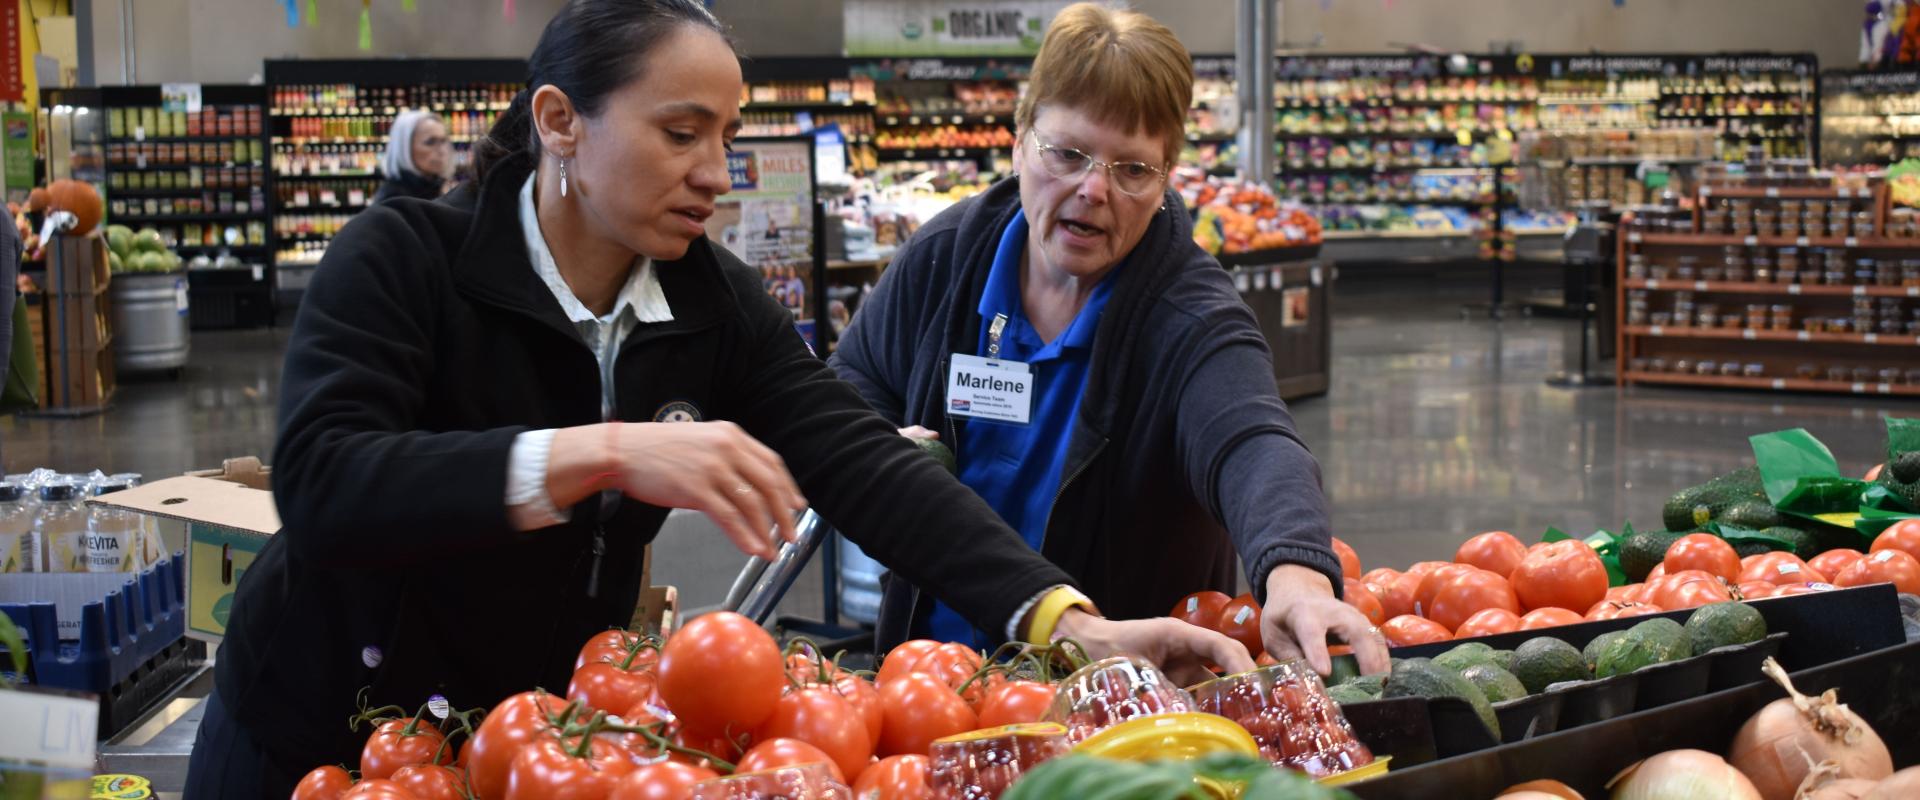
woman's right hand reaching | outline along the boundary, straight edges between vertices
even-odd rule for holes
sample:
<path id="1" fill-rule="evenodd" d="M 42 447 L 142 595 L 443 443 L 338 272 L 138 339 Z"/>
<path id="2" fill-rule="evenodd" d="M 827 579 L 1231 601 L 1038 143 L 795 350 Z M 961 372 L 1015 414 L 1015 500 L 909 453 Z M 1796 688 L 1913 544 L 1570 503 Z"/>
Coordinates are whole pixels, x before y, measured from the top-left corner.
<path id="1" fill-rule="evenodd" d="M 692 509 L 705 513 L 744 554 L 771 560 L 777 551 L 767 532 L 777 529 L 780 537 L 791 542 L 798 538 L 795 516 L 808 505 L 780 456 L 729 421 L 659 423 L 608 423 L 563 429 L 556 433 L 549 458 L 548 491 L 557 507 L 566 508 L 603 489 L 614 488 L 635 499 L 660 507 Z"/>

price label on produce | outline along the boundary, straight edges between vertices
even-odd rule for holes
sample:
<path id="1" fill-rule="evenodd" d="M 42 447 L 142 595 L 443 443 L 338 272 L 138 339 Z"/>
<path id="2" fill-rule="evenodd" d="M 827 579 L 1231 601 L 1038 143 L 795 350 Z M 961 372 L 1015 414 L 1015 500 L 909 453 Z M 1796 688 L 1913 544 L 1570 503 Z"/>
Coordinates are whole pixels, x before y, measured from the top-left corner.
<path id="1" fill-rule="evenodd" d="M 1856 394 L 1865 392 L 1867 386 L 1863 383 L 1853 383 L 1851 389 L 1851 391 Z"/>
<path id="2" fill-rule="evenodd" d="M 1784 389 L 1786 385 L 1786 380 L 1779 378 L 1774 378 L 1771 383 L 1773 389 Z"/>
<path id="3" fill-rule="evenodd" d="M 1880 394 L 1891 394 L 1892 390 L 1890 385 L 1885 383 L 1877 384 L 1877 392 Z"/>
<path id="4" fill-rule="evenodd" d="M 1788 294 L 1793 295 L 1799 295 L 1802 293 L 1800 284 L 1797 283 L 1788 285 Z"/>
<path id="5" fill-rule="evenodd" d="M 1878 334 L 1874 333 L 1866 333 L 1862 335 L 1866 344 L 1878 344 Z"/>
<path id="6" fill-rule="evenodd" d="M 1693 284 L 1696 291 L 1706 291 L 1708 288 L 1708 282 L 1704 281 L 1697 281 Z"/>
<path id="7" fill-rule="evenodd" d="M 1852 294 L 1856 296 L 1863 296 L 1867 294 L 1867 287 L 1863 285 L 1855 285 Z"/>
<path id="8" fill-rule="evenodd" d="M 1654 325 L 1649 328 L 1649 335 L 1655 337 L 1664 336 L 1663 326 Z"/>
<path id="9" fill-rule="evenodd" d="M 1810 245 L 1810 241 L 1809 237 L 1801 236 L 1796 239 L 1796 245 L 1799 247 L 1806 247 Z"/>
<path id="10" fill-rule="evenodd" d="M 1777 187 L 1768 187 L 1765 193 L 1767 198 L 1777 198 L 1781 195 Z"/>
<path id="11" fill-rule="evenodd" d="M 1811 333 L 1803 330 L 1797 333 L 1797 340 L 1802 342 L 1811 341 Z"/>
<path id="12" fill-rule="evenodd" d="M 1747 246 L 1757 246 L 1759 243 L 1759 237 L 1750 235 L 1746 237 L 1744 241 Z"/>
<path id="13" fill-rule="evenodd" d="M 1649 290 L 1656 290 L 1660 288 L 1660 282 L 1656 279 L 1650 279 L 1645 282 L 1645 287 Z"/>
<path id="14" fill-rule="evenodd" d="M 1750 328 L 1742 330 L 1742 338 L 1748 340 L 1754 340 L 1758 338 L 1755 330 Z"/>
<path id="15" fill-rule="evenodd" d="M 1844 241 L 1844 245 L 1849 248 L 1859 247 L 1859 242 L 1857 237 L 1847 237 Z"/>

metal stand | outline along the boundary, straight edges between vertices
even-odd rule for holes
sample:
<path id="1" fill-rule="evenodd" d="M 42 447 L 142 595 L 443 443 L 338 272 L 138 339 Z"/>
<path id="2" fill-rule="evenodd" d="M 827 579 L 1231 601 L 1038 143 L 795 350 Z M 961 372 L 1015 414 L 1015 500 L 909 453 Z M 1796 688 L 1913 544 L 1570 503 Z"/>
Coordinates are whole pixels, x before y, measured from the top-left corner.
<path id="1" fill-rule="evenodd" d="M 1505 319 L 1509 310 L 1518 309 L 1522 315 L 1530 315 L 1530 308 L 1507 303 L 1505 297 L 1505 263 L 1500 256 L 1500 244 L 1504 236 L 1504 220 L 1501 213 L 1505 207 L 1503 165 L 1492 165 L 1493 187 L 1492 218 L 1489 224 L 1491 240 L 1494 244 L 1494 256 L 1489 262 L 1491 275 L 1490 300 L 1486 304 L 1474 303 L 1464 304 L 1461 309 L 1462 316 L 1466 317 L 1483 310 L 1488 318 L 1498 321 Z"/>
<path id="2" fill-rule="evenodd" d="M 1589 340 L 1597 314 L 1597 275 L 1601 266 L 1611 267 L 1613 225 L 1606 222 L 1587 220 L 1568 233 L 1564 250 L 1569 268 L 1580 270 L 1579 295 L 1574 307 L 1580 323 L 1577 366 L 1545 379 L 1548 385 L 1564 388 L 1582 388 L 1590 386 L 1609 386 L 1615 383 L 1615 375 L 1591 372 Z"/>

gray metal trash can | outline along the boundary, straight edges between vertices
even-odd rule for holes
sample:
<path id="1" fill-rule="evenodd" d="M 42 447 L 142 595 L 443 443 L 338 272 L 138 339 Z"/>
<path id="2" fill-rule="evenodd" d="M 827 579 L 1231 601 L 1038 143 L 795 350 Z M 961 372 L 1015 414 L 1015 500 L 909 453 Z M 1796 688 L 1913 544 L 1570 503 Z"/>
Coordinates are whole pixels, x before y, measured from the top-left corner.
<path id="1" fill-rule="evenodd" d="M 110 291 L 112 297 L 114 327 L 112 345 L 115 355 L 115 367 L 122 372 L 142 372 L 176 370 L 185 367 L 189 356 L 189 323 L 188 278 L 185 269 L 164 273 L 118 273 L 113 276 Z"/>

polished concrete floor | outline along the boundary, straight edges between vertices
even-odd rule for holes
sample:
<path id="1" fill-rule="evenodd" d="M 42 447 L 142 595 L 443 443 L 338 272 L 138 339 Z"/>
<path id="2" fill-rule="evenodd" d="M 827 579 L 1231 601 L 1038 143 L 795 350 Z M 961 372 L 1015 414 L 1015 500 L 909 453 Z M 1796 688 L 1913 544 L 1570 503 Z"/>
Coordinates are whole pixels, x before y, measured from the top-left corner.
<path id="1" fill-rule="evenodd" d="M 1880 459 L 1886 415 L 1920 416 L 1920 403 L 1888 399 L 1604 387 L 1572 390 L 1549 387 L 1543 380 L 1563 367 L 1577 328 L 1565 320 L 1515 317 L 1499 322 L 1460 313 L 1459 304 L 1477 293 L 1419 285 L 1384 289 L 1344 288 L 1336 301 L 1333 384 L 1330 394 L 1292 404 L 1303 434 L 1321 460 L 1338 536 L 1353 545 L 1368 565 L 1404 567 L 1415 560 L 1448 558 L 1466 535 L 1501 528 L 1532 541 L 1551 525 L 1581 534 L 1631 521 L 1639 528 L 1659 527 L 1659 505 L 1674 491 L 1749 462 L 1748 435 L 1803 426 L 1827 442 L 1847 471 L 1862 471 Z M 286 330 L 197 334 L 190 367 L 179 381 L 126 382 L 105 415 L 78 419 L 20 418 L 0 420 L 0 462 L 9 473 L 46 465 L 64 471 L 135 471 L 158 477 L 217 465 L 225 457 L 256 453 L 270 460 L 278 375 Z M 687 520 L 663 539 L 655 557 L 656 580 L 680 586 L 690 607 L 717 604 L 743 560 L 696 520 Z M 808 575 L 791 592 L 782 610 L 809 615 L 819 614 L 819 580 Z"/>

